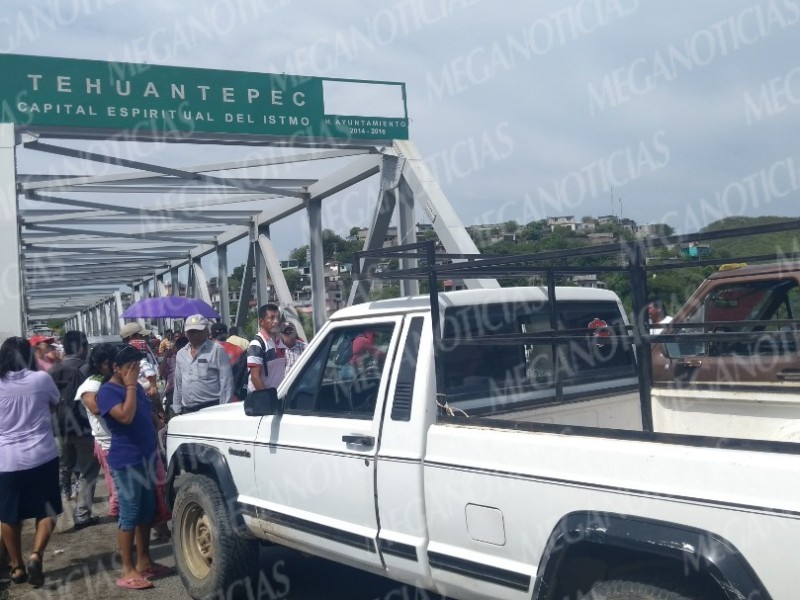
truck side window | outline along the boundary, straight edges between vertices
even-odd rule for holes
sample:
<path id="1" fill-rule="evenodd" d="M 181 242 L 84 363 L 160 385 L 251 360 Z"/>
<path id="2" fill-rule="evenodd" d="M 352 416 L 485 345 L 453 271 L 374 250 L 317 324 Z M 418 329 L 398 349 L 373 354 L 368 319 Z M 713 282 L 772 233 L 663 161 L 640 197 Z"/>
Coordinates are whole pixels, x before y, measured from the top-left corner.
<path id="1" fill-rule="evenodd" d="M 341 328 L 331 332 L 329 341 L 319 348 L 287 394 L 285 413 L 364 419 L 372 419 L 383 374 L 385 359 L 394 328 L 392 323 L 366 326 Z"/>
<path id="2" fill-rule="evenodd" d="M 575 340 L 565 344 L 552 344 L 546 334 L 552 330 L 547 303 L 519 302 L 448 308 L 445 313 L 441 358 L 443 365 L 444 385 L 448 403 L 455 408 L 467 407 L 472 415 L 481 411 L 498 412 L 507 410 L 509 406 L 520 406 L 554 401 L 556 374 L 565 385 L 580 385 L 635 376 L 635 362 L 630 344 L 610 336 L 611 332 L 625 333 L 624 320 L 617 303 L 613 301 L 588 302 L 578 301 L 557 302 L 558 334 L 573 335 Z M 509 340 L 510 335 L 541 334 L 538 339 Z M 590 327 L 595 321 L 604 323 L 602 331 Z M 560 358 L 557 374 L 554 360 L 555 354 Z"/>
<path id="3" fill-rule="evenodd" d="M 589 376 L 593 381 L 613 380 L 618 378 L 635 376 L 635 362 L 632 349 L 627 337 L 623 337 L 626 330 L 619 308 L 615 302 L 597 302 L 589 304 L 584 302 L 559 302 L 557 306 L 559 329 L 577 334 L 575 340 L 559 346 L 561 379 L 565 385 L 584 383 Z"/>
<path id="4" fill-rule="evenodd" d="M 671 358 L 684 356 L 749 356 L 769 354 L 783 354 L 797 351 L 795 336 L 791 333 L 797 329 L 788 324 L 770 323 L 770 321 L 798 319 L 798 304 L 800 300 L 800 292 L 795 281 L 791 279 L 724 284 L 713 288 L 691 314 L 683 319 L 684 323 L 706 323 L 706 327 L 682 328 L 676 333 L 721 333 L 720 339 L 709 342 L 689 342 L 666 345 Z M 725 333 L 754 333 L 749 339 L 724 339 Z M 786 332 L 780 336 L 758 335 L 759 332 Z M 738 324 L 742 321 L 764 321 L 758 324 Z"/>

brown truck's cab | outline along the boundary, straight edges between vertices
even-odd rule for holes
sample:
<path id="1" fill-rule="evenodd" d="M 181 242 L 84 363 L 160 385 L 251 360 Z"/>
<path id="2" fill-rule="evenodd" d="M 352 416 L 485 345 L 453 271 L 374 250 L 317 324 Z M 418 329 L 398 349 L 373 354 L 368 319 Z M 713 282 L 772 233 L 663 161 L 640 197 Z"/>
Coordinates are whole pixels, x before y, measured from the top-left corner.
<path id="1" fill-rule="evenodd" d="M 800 441 L 800 332 L 796 321 L 800 316 L 800 263 L 793 262 L 773 265 L 742 267 L 722 270 L 705 280 L 662 333 L 685 335 L 688 340 L 653 344 L 653 408 L 655 430 L 679 433 L 698 433 L 734 437 Z M 693 333 L 713 333 L 715 338 L 702 341 L 690 339 Z M 698 327 L 675 327 L 697 322 Z"/>

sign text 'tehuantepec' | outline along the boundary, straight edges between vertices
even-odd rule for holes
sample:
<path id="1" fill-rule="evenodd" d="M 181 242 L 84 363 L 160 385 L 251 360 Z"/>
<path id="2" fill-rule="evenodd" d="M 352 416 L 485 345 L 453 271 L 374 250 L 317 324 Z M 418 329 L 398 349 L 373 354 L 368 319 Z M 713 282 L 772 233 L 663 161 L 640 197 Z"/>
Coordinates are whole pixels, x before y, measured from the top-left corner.
<path id="1" fill-rule="evenodd" d="M 1 122 L 12 122 L 29 130 L 62 128 L 98 129 L 119 131 L 132 138 L 168 136 L 184 137 L 196 132 L 206 137 L 230 135 L 278 136 L 282 138 L 354 140 L 408 139 L 407 119 L 372 116 L 325 115 L 322 78 L 125 63 L 0 54 L 0 100 L 2 104 Z M 400 83 L 346 80 L 337 81 L 404 86 Z"/>

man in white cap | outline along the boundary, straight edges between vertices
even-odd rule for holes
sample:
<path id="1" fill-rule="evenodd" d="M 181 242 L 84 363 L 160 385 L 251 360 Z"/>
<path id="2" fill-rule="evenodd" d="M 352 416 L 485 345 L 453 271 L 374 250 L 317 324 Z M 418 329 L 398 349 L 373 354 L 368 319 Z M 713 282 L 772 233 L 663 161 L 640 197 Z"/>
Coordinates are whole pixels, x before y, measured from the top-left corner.
<path id="1" fill-rule="evenodd" d="M 221 345 L 210 339 L 209 321 L 199 313 L 188 317 L 184 325 L 184 331 L 189 343 L 177 353 L 174 380 L 173 409 L 176 414 L 187 414 L 213 405 L 229 403 L 233 394 L 233 380 L 229 357 Z"/>

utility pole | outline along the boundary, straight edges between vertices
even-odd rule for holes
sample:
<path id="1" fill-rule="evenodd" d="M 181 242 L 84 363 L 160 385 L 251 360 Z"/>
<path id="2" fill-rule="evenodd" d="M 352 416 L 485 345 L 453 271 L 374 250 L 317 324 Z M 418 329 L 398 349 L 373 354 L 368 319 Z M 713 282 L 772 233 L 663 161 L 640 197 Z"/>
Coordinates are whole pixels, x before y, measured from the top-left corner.
<path id="1" fill-rule="evenodd" d="M 612 218 L 614 215 L 614 201 L 613 186 L 611 186 L 610 191 L 611 212 L 611 214 Z"/>

